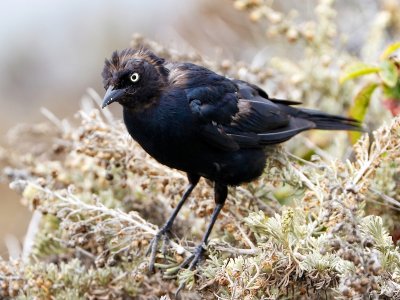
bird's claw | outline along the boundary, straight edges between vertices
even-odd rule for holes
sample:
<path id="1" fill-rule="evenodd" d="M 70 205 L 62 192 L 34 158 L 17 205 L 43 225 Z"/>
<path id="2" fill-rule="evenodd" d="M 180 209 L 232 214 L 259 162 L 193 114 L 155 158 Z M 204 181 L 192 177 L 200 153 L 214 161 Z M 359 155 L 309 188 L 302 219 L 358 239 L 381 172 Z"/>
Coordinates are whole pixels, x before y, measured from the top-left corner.
<path id="1" fill-rule="evenodd" d="M 167 247 L 169 243 L 169 237 L 168 232 L 167 232 L 162 235 L 163 238 L 162 243 L 161 252 L 164 258 L 166 257 L 167 249 Z"/>
<path id="2" fill-rule="evenodd" d="M 189 265 L 188 270 L 193 270 L 200 260 L 202 256 L 206 249 L 204 244 L 199 244 L 195 249 L 193 253 L 182 262 L 180 266 L 180 269 L 184 268 L 188 265 Z"/>
<path id="3" fill-rule="evenodd" d="M 206 250 L 205 245 L 202 243 L 197 246 L 192 254 L 181 263 L 180 268 L 180 269 L 184 268 L 188 265 L 189 265 L 188 270 L 193 270 L 202 258 L 203 254 Z M 185 287 L 185 283 L 183 281 L 179 286 L 175 293 L 176 298 L 178 298 L 180 291 Z"/>
<path id="4" fill-rule="evenodd" d="M 168 235 L 169 231 L 168 228 L 161 228 L 153 238 L 150 243 L 146 253 L 147 256 L 150 252 L 149 272 L 154 273 L 155 269 L 155 261 L 157 252 L 158 244 L 161 238 L 162 238 L 163 244 L 162 242 L 161 252 L 165 258 L 166 255 L 167 245 L 169 241 L 169 237 Z"/>

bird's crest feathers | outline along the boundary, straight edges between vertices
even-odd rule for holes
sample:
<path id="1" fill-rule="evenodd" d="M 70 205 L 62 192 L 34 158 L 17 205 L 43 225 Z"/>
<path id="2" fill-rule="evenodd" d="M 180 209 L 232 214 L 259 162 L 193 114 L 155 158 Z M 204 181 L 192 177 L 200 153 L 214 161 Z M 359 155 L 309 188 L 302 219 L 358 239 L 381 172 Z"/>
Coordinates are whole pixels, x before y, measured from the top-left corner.
<path id="1" fill-rule="evenodd" d="M 168 76 L 168 70 L 164 66 L 165 59 L 161 58 L 156 55 L 151 51 L 144 47 L 140 47 L 139 49 L 127 48 L 120 51 L 114 51 L 112 54 L 110 59 L 106 59 L 104 67 L 102 74 L 103 80 L 105 87 L 110 78 L 112 78 L 114 74 L 125 69 L 129 63 L 133 60 L 142 60 L 154 66 L 158 73 L 163 77 Z"/>

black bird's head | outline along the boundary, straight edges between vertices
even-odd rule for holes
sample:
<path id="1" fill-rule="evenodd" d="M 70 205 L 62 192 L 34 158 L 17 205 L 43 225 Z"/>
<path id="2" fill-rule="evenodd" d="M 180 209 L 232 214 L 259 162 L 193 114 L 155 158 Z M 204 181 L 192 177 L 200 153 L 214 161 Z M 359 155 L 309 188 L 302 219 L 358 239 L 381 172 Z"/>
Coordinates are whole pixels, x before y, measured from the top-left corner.
<path id="1" fill-rule="evenodd" d="M 103 84 L 106 90 L 106 93 L 103 100 L 102 108 L 103 108 L 114 102 L 118 102 L 125 107 L 139 111 L 147 108 L 155 104 L 163 90 L 166 88 L 168 79 L 168 71 L 164 66 L 164 59 L 158 57 L 149 50 L 143 48 L 138 50 L 129 48 L 121 51 L 114 51 L 110 60 L 106 59 L 102 74 L 103 80 Z"/>

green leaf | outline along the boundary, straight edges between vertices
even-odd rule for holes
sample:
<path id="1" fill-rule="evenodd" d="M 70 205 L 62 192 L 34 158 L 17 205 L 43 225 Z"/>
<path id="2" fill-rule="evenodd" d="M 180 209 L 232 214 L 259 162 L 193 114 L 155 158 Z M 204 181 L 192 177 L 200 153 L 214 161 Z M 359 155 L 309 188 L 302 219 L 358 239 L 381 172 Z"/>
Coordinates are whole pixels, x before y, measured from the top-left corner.
<path id="1" fill-rule="evenodd" d="M 383 51 L 383 53 L 381 55 L 381 60 L 387 59 L 391 54 L 400 48 L 400 42 L 396 42 L 391 44 Z"/>
<path id="2" fill-rule="evenodd" d="M 350 109 L 349 113 L 350 117 L 351 117 L 360 121 L 364 119 L 372 94 L 378 86 L 378 84 L 376 83 L 369 83 L 360 90 L 355 97 L 354 100 L 352 107 Z"/>
<path id="3" fill-rule="evenodd" d="M 376 83 L 369 83 L 361 89 L 355 97 L 354 100 L 352 107 L 350 109 L 349 113 L 350 117 L 351 117 L 357 120 L 362 121 L 364 120 L 370 101 L 372 95 L 375 90 L 378 86 L 378 84 Z M 361 134 L 360 132 L 349 132 L 350 140 L 354 143 L 360 138 Z"/>
<path id="4" fill-rule="evenodd" d="M 396 84 L 398 79 L 398 71 L 395 64 L 388 60 L 386 60 L 381 63 L 379 75 L 384 83 L 386 85 L 390 87 L 395 87 Z"/>
<path id="5" fill-rule="evenodd" d="M 396 99 L 399 101 L 400 101 L 400 81 L 399 79 L 394 87 L 390 87 L 385 85 L 383 87 L 383 93 L 385 98 Z"/>
<path id="6" fill-rule="evenodd" d="M 367 64 L 360 62 L 352 64 L 345 68 L 342 75 L 339 80 L 341 84 L 348 80 L 368 74 L 373 73 L 378 73 L 381 69 L 378 67 L 374 65 Z"/>

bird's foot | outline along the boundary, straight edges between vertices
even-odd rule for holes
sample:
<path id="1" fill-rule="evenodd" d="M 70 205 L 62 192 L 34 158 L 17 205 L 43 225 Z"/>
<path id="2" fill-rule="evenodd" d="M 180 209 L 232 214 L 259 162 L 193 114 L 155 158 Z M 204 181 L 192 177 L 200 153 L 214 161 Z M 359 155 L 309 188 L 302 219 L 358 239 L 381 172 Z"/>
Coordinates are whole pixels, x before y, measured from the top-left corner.
<path id="1" fill-rule="evenodd" d="M 167 226 L 163 226 L 157 233 L 153 238 L 151 241 L 147 250 L 147 256 L 150 252 L 149 272 L 154 273 L 155 269 L 155 261 L 159 242 L 162 238 L 163 244 L 162 242 L 161 252 L 165 258 L 166 254 L 167 245 L 169 242 L 169 229 Z"/>
<path id="2" fill-rule="evenodd" d="M 189 265 L 188 270 L 193 270 L 196 266 L 202 257 L 202 256 L 206 249 L 205 245 L 203 243 L 196 246 L 196 247 L 193 253 L 181 263 L 180 267 L 181 269 L 184 268 Z"/>
<path id="3" fill-rule="evenodd" d="M 197 265 L 201 259 L 203 255 L 206 250 L 206 247 L 204 243 L 197 245 L 193 253 L 181 263 L 180 268 L 184 268 L 189 265 L 190 266 L 186 269 L 189 270 L 194 270 Z M 177 298 L 181 290 L 185 287 L 185 283 L 184 282 L 179 285 L 179 286 L 176 292 L 175 291 L 175 295 Z"/>

